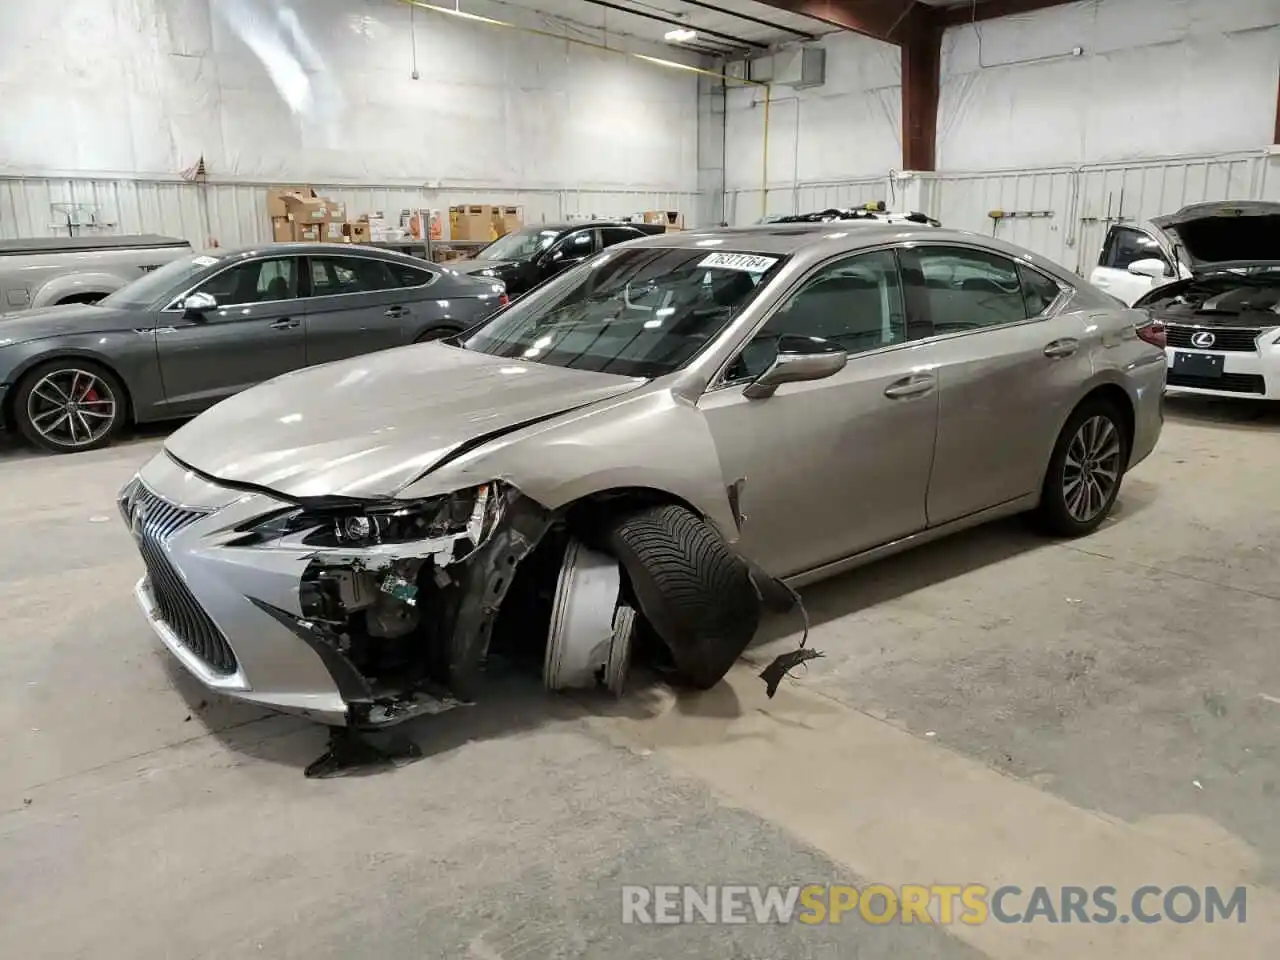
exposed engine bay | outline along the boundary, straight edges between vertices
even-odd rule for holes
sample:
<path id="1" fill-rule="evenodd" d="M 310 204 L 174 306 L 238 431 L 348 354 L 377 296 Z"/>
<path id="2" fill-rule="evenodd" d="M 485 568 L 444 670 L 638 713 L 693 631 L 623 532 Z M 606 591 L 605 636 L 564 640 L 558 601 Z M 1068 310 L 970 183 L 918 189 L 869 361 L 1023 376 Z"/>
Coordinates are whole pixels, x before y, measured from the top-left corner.
<path id="1" fill-rule="evenodd" d="M 1280 325 L 1280 267 L 1266 271 L 1212 274 L 1189 281 L 1170 295 L 1161 298 L 1159 290 L 1147 298 L 1145 304 L 1163 320 L 1176 323 L 1266 328 Z"/>

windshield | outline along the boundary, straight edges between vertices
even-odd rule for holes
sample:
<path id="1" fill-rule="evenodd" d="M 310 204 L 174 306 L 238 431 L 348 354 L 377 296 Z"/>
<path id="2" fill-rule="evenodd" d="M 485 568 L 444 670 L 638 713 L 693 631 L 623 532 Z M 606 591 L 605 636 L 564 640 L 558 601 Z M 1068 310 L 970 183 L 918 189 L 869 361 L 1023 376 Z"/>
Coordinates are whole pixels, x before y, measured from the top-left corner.
<path id="1" fill-rule="evenodd" d="M 651 378 L 677 371 L 706 346 L 755 296 L 781 265 L 783 258 L 700 249 L 648 248 L 611 250 L 563 275 L 496 316 L 461 342 L 464 348 L 494 355 L 577 369 Z"/>
<path id="2" fill-rule="evenodd" d="M 559 234 L 559 230 L 532 228 L 522 230 L 504 235 L 476 254 L 476 259 L 493 261 L 502 260 L 517 260 L 526 259 L 548 248 Z"/>
<path id="3" fill-rule="evenodd" d="M 206 254 L 180 258 L 147 273 L 99 301 L 99 305 L 119 309 L 143 309 L 149 307 L 171 291 L 178 292 L 189 282 L 209 267 L 217 263 L 220 258 Z"/>

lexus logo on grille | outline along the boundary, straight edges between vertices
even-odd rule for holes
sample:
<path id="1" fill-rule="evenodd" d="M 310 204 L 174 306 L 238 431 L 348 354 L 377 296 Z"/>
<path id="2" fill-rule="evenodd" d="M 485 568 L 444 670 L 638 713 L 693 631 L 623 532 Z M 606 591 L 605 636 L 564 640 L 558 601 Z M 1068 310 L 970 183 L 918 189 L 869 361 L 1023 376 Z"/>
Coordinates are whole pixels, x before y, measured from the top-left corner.
<path id="1" fill-rule="evenodd" d="M 1203 349 L 1208 349 L 1214 346 L 1215 340 L 1215 336 L 1212 332 L 1206 331 L 1199 331 L 1191 336 L 1191 344 L 1195 347 Z"/>

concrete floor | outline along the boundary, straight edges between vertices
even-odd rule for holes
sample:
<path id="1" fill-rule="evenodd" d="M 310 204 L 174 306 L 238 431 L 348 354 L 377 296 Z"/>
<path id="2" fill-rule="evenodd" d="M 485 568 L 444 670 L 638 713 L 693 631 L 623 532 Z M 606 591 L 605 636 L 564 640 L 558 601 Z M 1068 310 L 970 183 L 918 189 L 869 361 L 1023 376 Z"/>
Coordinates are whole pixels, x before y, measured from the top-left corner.
<path id="1" fill-rule="evenodd" d="M 1012 522 L 972 532 L 806 591 L 814 645 L 827 655 L 768 701 L 748 662 L 707 695 L 673 697 L 660 688 L 640 689 L 617 705 L 594 698 L 546 698 L 529 678 L 501 677 L 483 704 L 412 725 L 425 759 L 381 775 L 308 782 L 301 769 L 323 750 L 321 730 L 203 696 L 150 637 L 129 592 L 141 566 L 112 505 L 115 491 L 160 444 L 154 436 L 92 454 L 59 458 L 0 448 L 0 665 L 0 956 L 175 958 L 310 957 L 572 958 L 785 958 L 1274 957 L 1280 944 L 1280 591 L 1275 574 L 1280 412 L 1229 404 L 1172 400 L 1161 448 L 1127 480 L 1115 518 L 1087 541 L 1046 544 Z M 1248 924 L 1177 926 L 622 926 L 621 884 L 866 882 L 1072 884 L 1249 884 Z M 790 623 L 771 623 L 748 659 L 764 663 Z"/>

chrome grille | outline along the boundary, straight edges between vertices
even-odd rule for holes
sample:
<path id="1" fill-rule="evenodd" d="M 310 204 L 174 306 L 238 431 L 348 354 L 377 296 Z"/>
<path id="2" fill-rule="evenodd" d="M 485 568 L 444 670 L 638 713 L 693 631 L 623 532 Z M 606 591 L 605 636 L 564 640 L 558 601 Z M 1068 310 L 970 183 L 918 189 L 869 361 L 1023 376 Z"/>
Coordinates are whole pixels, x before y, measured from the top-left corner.
<path id="1" fill-rule="evenodd" d="M 1166 324 L 1167 343 L 1169 347 L 1188 349 L 1204 349 L 1216 351 L 1257 353 L 1256 339 L 1262 331 L 1258 329 L 1213 327 L 1200 327 L 1171 324 Z M 1193 343 L 1194 335 L 1201 332 L 1213 335 L 1213 345 L 1201 347 Z"/>
<path id="2" fill-rule="evenodd" d="M 174 534 L 203 517 L 206 512 L 177 506 L 165 500 L 138 481 L 121 505 L 142 555 L 155 601 L 161 617 L 182 643 L 214 672 L 221 675 L 230 675 L 236 671 L 237 661 L 224 636 L 200 605 L 169 558 L 166 543 Z"/>

